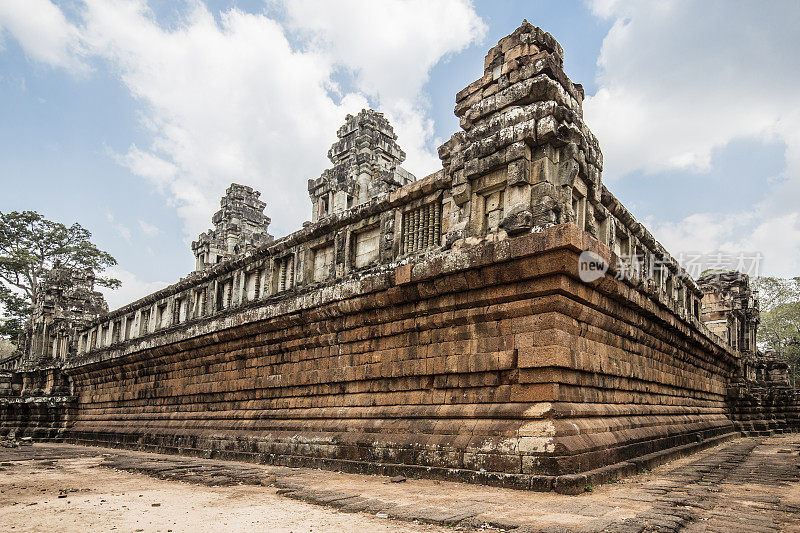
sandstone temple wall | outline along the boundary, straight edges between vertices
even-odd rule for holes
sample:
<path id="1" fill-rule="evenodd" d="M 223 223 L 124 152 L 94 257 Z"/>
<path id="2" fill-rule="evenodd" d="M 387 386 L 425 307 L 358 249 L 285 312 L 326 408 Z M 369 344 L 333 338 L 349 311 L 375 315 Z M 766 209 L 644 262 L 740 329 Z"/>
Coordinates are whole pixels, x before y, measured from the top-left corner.
<path id="1" fill-rule="evenodd" d="M 612 262 L 612 251 L 569 223 L 515 238 L 491 239 L 334 285 L 309 290 L 259 306 L 244 307 L 201 321 L 178 334 L 168 331 L 123 346 L 95 350 L 67 367 L 77 398 L 77 410 L 66 437 L 77 442 L 118 444 L 294 465 L 315 465 L 355 471 L 400 471 L 538 489 L 583 490 L 585 472 L 614 464 L 619 468 L 633 468 L 629 460 L 679 446 L 712 441 L 733 431 L 724 409 L 726 386 L 736 359 L 703 330 L 694 317 L 679 315 L 677 306 L 655 301 L 636 283 L 607 278 L 588 285 L 578 279 L 576 266 L 580 252 L 589 248 Z"/>
<path id="2" fill-rule="evenodd" d="M 293 288 L 342 281 L 367 270 L 415 260 L 418 256 L 470 242 L 487 235 L 516 236 L 557 224 L 572 223 L 604 243 L 623 261 L 625 274 L 653 296 L 675 304 L 679 312 L 699 317 L 701 290 L 655 238 L 601 183 L 602 157 L 597 140 L 582 121 L 583 87 L 570 81 L 563 72 L 563 50 L 551 35 L 526 22 L 486 54 L 484 75 L 457 94 L 455 111 L 464 128 L 439 148 L 443 169 L 421 180 L 408 183 L 407 174 L 399 165 L 404 156 L 386 119 L 372 109 L 348 117 L 328 155 L 334 166 L 308 185 L 312 203 L 312 220 L 304 228 L 282 239 L 248 251 L 218 265 L 208 264 L 181 282 L 109 314 L 80 336 L 77 350 L 82 353 L 118 343 L 237 306 L 272 298 Z M 224 218 L 224 207 L 214 218 Z"/>
<path id="3" fill-rule="evenodd" d="M 112 312 L 83 321 L 59 353 L 61 364 L 24 373 L 23 383 L 0 401 L 0 433 L 46 427 L 46 436 L 72 441 L 363 472 L 416 474 L 540 490 L 583 491 L 586 485 L 620 477 L 665 458 L 736 435 L 727 401 L 730 384 L 741 372 L 741 354 L 701 323 L 701 289 L 601 182 L 602 153 L 582 118 L 583 89 L 563 74 L 563 52 L 552 36 L 526 22 L 487 53 L 483 76 L 457 94 L 455 111 L 463 127 L 438 150 L 444 168 L 418 181 L 400 166 L 405 156 L 387 119 L 372 109 L 347 117 L 329 154 L 333 166 L 308 183 L 312 220 L 288 236 L 273 240 L 258 192 L 234 183 L 213 220 L 216 226 L 193 244 L 198 269 L 177 283 Z M 581 279 L 578 266 L 585 251 L 608 269 L 593 280 Z M 9 406 L 15 402 L 40 402 L 39 422 Z"/>

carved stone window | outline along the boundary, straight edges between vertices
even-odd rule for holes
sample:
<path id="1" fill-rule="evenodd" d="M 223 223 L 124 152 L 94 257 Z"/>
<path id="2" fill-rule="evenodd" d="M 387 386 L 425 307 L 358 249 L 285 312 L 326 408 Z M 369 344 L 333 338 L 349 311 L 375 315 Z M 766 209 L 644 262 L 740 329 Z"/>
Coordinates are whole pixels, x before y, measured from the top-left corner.
<path id="1" fill-rule="evenodd" d="M 425 249 L 430 247 L 439 245 L 441 229 L 441 204 L 438 202 L 433 202 L 405 212 L 402 218 L 402 254 L 406 254 Z"/>
<path id="2" fill-rule="evenodd" d="M 113 322 L 112 328 L 112 335 L 111 342 L 112 344 L 116 343 L 120 341 L 120 334 L 122 327 L 122 320 L 117 320 Z"/>
<path id="3" fill-rule="evenodd" d="M 188 302 L 186 296 L 182 297 L 176 298 L 175 302 L 174 313 L 174 317 L 173 322 L 176 324 L 186 321 L 188 313 Z"/>
<path id="4" fill-rule="evenodd" d="M 323 217 L 327 215 L 330 211 L 329 202 L 329 197 L 327 193 L 320 198 L 319 205 L 319 217 Z"/>
<path id="5" fill-rule="evenodd" d="M 484 227 L 484 233 L 492 233 L 498 231 L 504 215 L 504 190 L 498 190 L 484 195 L 484 219 L 483 223 Z"/>
<path id="6" fill-rule="evenodd" d="M 157 305 L 156 310 L 156 318 L 155 329 L 167 327 L 169 325 L 168 318 L 168 308 L 166 303 Z"/>
<path id="7" fill-rule="evenodd" d="M 128 315 L 125 319 L 125 329 L 124 336 L 123 340 L 127 340 L 132 337 L 134 320 L 134 315 Z"/>
<path id="8" fill-rule="evenodd" d="M 610 221 L 609 216 L 601 220 L 599 224 L 598 234 L 600 241 L 607 245 L 609 244 L 609 237 Z"/>
<path id="9" fill-rule="evenodd" d="M 316 248 L 313 252 L 313 281 L 323 281 L 329 278 L 332 272 L 334 257 L 334 248 L 332 244 Z"/>
<path id="10" fill-rule="evenodd" d="M 294 255 L 289 255 L 277 260 L 275 265 L 276 287 L 277 292 L 281 292 L 289 289 L 293 286 L 294 280 Z"/>
<path id="11" fill-rule="evenodd" d="M 245 301 L 253 301 L 258 298 L 261 272 L 260 270 L 257 270 L 245 273 L 245 284 L 244 288 L 245 292 Z"/>
<path id="12" fill-rule="evenodd" d="M 629 255 L 630 251 L 629 238 L 627 234 L 620 230 L 617 230 L 614 246 L 614 251 L 617 255 L 621 257 L 625 257 Z"/>
<path id="13" fill-rule="evenodd" d="M 660 291 L 663 285 L 664 272 L 664 268 L 660 261 L 653 255 L 653 277 L 656 289 Z"/>
<path id="14" fill-rule="evenodd" d="M 217 290 L 217 310 L 221 310 L 230 307 L 231 299 L 232 298 L 233 280 L 229 278 L 218 283 Z"/>
<path id="15" fill-rule="evenodd" d="M 150 314 L 150 309 L 146 309 L 142 311 L 140 321 L 140 335 L 146 334 L 149 330 Z"/>
<path id="16" fill-rule="evenodd" d="M 205 311 L 206 291 L 205 287 L 197 289 L 193 290 L 193 300 L 192 317 L 198 317 L 203 315 Z"/>
<path id="17" fill-rule="evenodd" d="M 674 292 L 674 285 L 673 276 L 668 272 L 666 272 L 666 284 L 665 282 L 666 287 L 665 290 L 667 298 L 671 301 L 675 299 Z"/>
<path id="18" fill-rule="evenodd" d="M 376 227 L 358 233 L 354 235 L 353 255 L 353 263 L 356 268 L 361 268 L 377 261 L 379 257 L 380 231 L 380 227 Z"/>

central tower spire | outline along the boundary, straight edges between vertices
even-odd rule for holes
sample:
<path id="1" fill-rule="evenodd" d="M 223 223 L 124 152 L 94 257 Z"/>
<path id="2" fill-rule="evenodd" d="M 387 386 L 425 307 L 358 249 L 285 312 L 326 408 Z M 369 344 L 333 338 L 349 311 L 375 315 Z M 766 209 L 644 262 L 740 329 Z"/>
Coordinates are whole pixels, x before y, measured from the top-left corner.
<path id="1" fill-rule="evenodd" d="M 313 206 L 312 221 L 366 202 L 384 192 L 390 192 L 414 180 L 414 176 L 400 166 L 406 155 L 396 142 L 397 137 L 391 125 L 382 113 L 369 109 L 363 109 L 357 115 L 346 115 L 346 122 L 337 132 L 338 140 L 330 148 L 327 155 L 334 167 L 324 171 L 317 180 L 309 180 L 308 187 Z"/>

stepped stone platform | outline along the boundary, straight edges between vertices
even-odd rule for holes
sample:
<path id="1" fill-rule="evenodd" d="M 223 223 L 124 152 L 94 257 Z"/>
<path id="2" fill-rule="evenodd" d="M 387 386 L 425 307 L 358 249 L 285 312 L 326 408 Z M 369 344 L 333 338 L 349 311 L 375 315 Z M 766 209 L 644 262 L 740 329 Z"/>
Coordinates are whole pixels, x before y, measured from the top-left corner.
<path id="1" fill-rule="evenodd" d="M 797 390 L 787 385 L 780 385 L 761 383 L 737 382 L 729 388 L 729 400 L 731 418 L 737 431 L 746 436 L 763 436 L 800 431 L 800 395 Z"/>
<path id="2" fill-rule="evenodd" d="M 343 296 L 308 294 L 230 316 L 231 328 L 213 327 L 214 333 L 175 342 L 169 334 L 147 341 L 149 348 L 130 347 L 124 352 L 102 352 L 67 367 L 78 397 L 76 411 L 63 437 L 70 442 L 115 445 L 296 466 L 317 466 L 353 472 L 400 473 L 540 490 L 583 491 L 586 473 L 617 464 L 620 468 L 600 471 L 613 479 L 630 466 L 629 460 L 671 448 L 711 443 L 734 432 L 724 411 L 725 381 L 736 360 L 693 325 L 654 303 L 637 289 L 611 277 L 590 286 L 576 279 L 575 266 L 582 250 L 593 249 L 611 261 L 608 250 L 570 224 L 513 239 L 489 242 L 362 279 Z"/>

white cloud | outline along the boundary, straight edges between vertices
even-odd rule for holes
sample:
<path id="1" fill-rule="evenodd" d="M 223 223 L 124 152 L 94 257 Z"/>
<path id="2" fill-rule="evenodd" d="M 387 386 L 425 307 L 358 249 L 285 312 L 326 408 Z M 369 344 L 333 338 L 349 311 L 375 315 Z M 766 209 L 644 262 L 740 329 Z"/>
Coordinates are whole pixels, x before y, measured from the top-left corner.
<path id="1" fill-rule="evenodd" d="M 586 122 L 599 137 L 604 154 L 604 178 L 610 182 L 632 173 L 648 173 L 676 170 L 702 173 L 710 169 L 712 151 L 738 139 L 785 143 L 786 170 L 769 183 L 764 200 L 749 213 L 734 213 L 709 198 L 707 211 L 679 221 L 651 221 L 654 232 L 671 251 L 721 249 L 727 246 L 764 252 L 766 272 L 787 275 L 800 273 L 800 250 L 798 234 L 800 187 L 800 101 L 796 97 L 796 88 L 800 82 L 800 67 L 795 56 L 800 46 L 800 33 L 796 29 L 800 6 L 795 2 L 771 2 L 768 9 L 760 3 L 710 1 L 702 2 L 674 1 L 655 4 L 624 0 L 597 0 L 590 5 L 597 16 L 613 21 L 612 28 L 604 39 L 598 65 L 598 93 L 585 99 Z M 775 176 L 738 176 L 766 183 Z M 735 190 L 737 183 L 732 177 L 729 186 Z"/>
<path id="2" fill-rule="evenodd" d="M 770 218 L 759 219 L 747 214 L 738 215 L 713 213 L 698 213 L 674 222 L 645 221 L 669 251 L 686 266 L 690 262 L 702 256 L 702 261 L 713 261 L 715 252 L 721 252 L 738 260 L 746 258 L 739 270 L 749 270 L 752 264 L 758 266 L 752 273 L 785 277 L 795 277 L 800 271 L 800 215 L 793 213 Z M 713 264 L 706 264 L 701 270 L 712 268 Z"/>
<path id="3" fill-rule="evenodd" d="M 161 229 L 156 226 L 149 223 L 145 221 L 140 219 L 138 222 L 140 229 L 142 233 L 149 237 L 153 237 L 158 235 L 162 233 Z"/>
<path id="4" fill-rule="evenodd" d="M 304 181 L 324 168 L 325 147 L 345 113 L 366 104 L 364 98 L 351 98 L 338 107 L 328 97 L 325 89 L 332 69 L 316 57 L 292 51 L 280 25 L 268 18 L 232 10 L 222 14 L 220 25 L 203 5 L 194 5 L 183 24 L 172 30 L 161 29 L 143 3 L 89 1 L 86 8 L 84 38 L 89 48 L 106 58 L 136 98 L 143 104 L 143 121 L 152 133 L 152 144 L 145 150 L 133 145 L 123 159 L 134 172 L 147 178 L 166 194 L 185 221 L 188 237 L 206 229 L 220 197 L 231 180 L 251 184 L 263 192 L 269 214 L 283 232 L 297 228 L 298 214 L 307 211 Z"/>
<path id="5" fill-rule="evenodd" d="M 800 8 L 796 2 L 774 2 L 768 10 L 758 3 L 709 1 L 705 2 L 672 1 L 655 4 L 631 1 L 593 2 L 595 14 L 613 21 L 613 26 L 604 40 L 599 60 L 598 93 L 588 98 L 585 105 L 587 121 L 601 140 L 607 154 L 607 174 L 616 177 L 637 169 L 651 171 L 675 168 L 708 169 L 712 149 L 738 138 L 774 139 L 786 136 L 797 123 L 785 121 L 787 111 L 797 111 L 798 105 L 793 89 L 800 80 L 794 51 L 800 47 L 800 35 L 795 30 Z"/>
<path id="6" fill-rule="evenodd" d="M 381 2 L 346 0 L 335 2 L 324 0 L 293 0 L 285 5 L 290 27 L 310 39 L 311 49 L 334 64 L 343 66 L 353 73 L 355 85 L 362 93 L 375 97 L 395 127 L 400 145 L 408 154 L 406 167 L 422 176 L 438 169 L 441 165 L 432 142 L 433 122 L 425 118 L 428 103 L 421 92 L 430 71 L 443 57 L 462 50 L 485 35 L 487 26 L 477 15 L 470 4 L 461 0 L 389 0 Z"/>
<path id="7" fill-rule="evenodd" d="M 109 147 L 106 151 L 120 164 L 129 168 L 134 174 L 147 179 L 158 188 L 160 192 L 164 193 L 167 185 L 176 178 L 179 170 L 177 166 L 163 158 L 150 152 L 141 150 L 133 143 L 127 153 L 122 155 L 114 153 Z"/>
<path id="8" fill-rule="evenodd" d="M 439 169 L 426 101 L 421 90 L 432 67 L 446 56 L 481 38 L 486 28 L 467 0 L 428 2 L 421 0 L 374 2 L 365 0 L 336 3 L 322 1 L 278 2 L 286 14 L 286 26 L 262 14 L 249 14 L 234 8 L 214 15 L 199 0 L 185 3 L 185 18 L 167 28 L 160 25 L 144 0 L 86 0 L 75 8 L 81 23 L 73 26 L 52 2 L 37 0 L 54 27 L 51 40 L 39 44 L 34 35 L 44 32 L 29 9 L 16 2 L 4 19 L 31 58 L 74 70 L 82 65 L 81 56 L 100 58 L 117 74 L 140 104 L 140 119 L 151 135 L 149 146 L 131 144 L 127 152 L 113 157 L 163 192 L 185 222 L 185 235 L 190 238 L 207 228 L 220 196 L 232 181 L 248 184 L 262 191 L 273 224 L 272 233 L 280 235 L 299 228 L 300 222 L 311 213 L 305 183 L 330 165 L 325 155 L 347 113 L 355 113 L 374 100 L 395 124 L 399 143 L 409 156 L 404 166 L 421 176 Z M 336 81 L 343 71 L 353 74 L 353 88 L 339 86 Z M 304 44 L 298 49 L 287 37 L 288 30 Z"/>
<path id="9" fill-rule="evenodd" d="M 109 305 L 110 311 L 133 302 L 140 298 L 166 287 L 170 283 L 159 281 L 148 282 L 141 280 L 133 273 L 118 266 L 114 266 L 103 272 L 103 276 L 119 279 L 122 283 L 120 288 L 115 290 L 103 287 L 98 287 L 98 289 L 104 296 Z"/>
<path id="10" fill-rule="evenodd" d="M 111 225 L 115 232 L 129 244 L 132 244 L 132 234 L 131 230 L 127 226 L 122 223 L 117 221 L 112 213 L 107 208 L 106 213 L 106 218 Z"/>
<path id="11" fill-rule="evenodd" d="M 16 39 L 31 59 L 56 67 L 62 67 L 77 73 L 87 73 L 89 68 L 82 58 L 83 50 L 78 29 L 67 21 L 61 10 L 48 0 L 3 0 L 0 4 L 0 39 L 4 30 Z"/>
<path id="12" fill-rule="evenodd" d="M 738 251 L 738 246 L 734 241 L 737 233 L 745 226 L 751 223 L 751 218 L 746 216 L 738 217 L 731 215 L 720 216 L 710 213 L 697 213 L 676 221 L 659 221 L 649 217 L 644 220 L 646 226 L 656 233 L 661 241 L 669 251 L 677 256 L 682 253 L 697 252 L 709 252 L 719 250 L 731 252 Z"/>
<path id="13" fill-rule="evenodd" d="M 302 31 L 312 40 L 313 47 L 320 55 L 327 56 L 335 63 L 345 66 L 354 72 L 357 85 L 363 92 L 381 97 L 402 99 L 418 95 L 427 79 L 430 69 L 446 55 L 461 50 L 478 38 L 482 38 L 487 28 L 468 3 L 458 0 L 442 0 L 435 2 L 424 0 L 388 0 L 381 2 L 350 0 L 331 2 L 324 0 L 293 0 L 285 4 L 291 28 Z"/>

